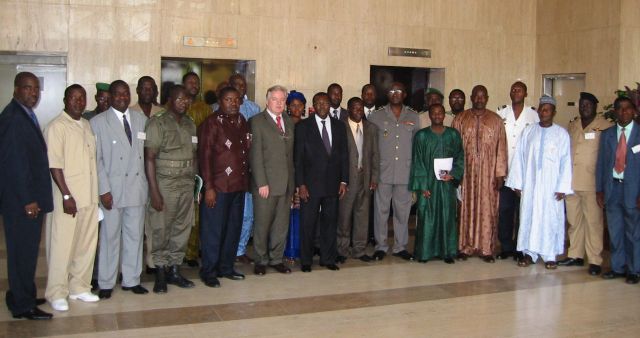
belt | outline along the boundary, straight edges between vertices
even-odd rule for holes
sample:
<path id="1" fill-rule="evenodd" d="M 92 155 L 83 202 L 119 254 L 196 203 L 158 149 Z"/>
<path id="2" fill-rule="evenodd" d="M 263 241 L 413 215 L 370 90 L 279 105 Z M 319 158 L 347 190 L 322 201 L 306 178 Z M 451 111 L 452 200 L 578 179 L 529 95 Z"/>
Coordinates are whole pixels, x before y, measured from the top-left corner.
<path id="1" fill-rule="evenodd" d="M 159 167 L 180 168 L 184 168 L 191 167 L 194 161 L 190 160 L 170 160 L 156 159 L 156 166 Z"/>
<path id="2" fill-rule="evenodd" d="M 623 183 L 624 181 L 624 179 L 613 178 L 613 181 L 617 183 Z"/>

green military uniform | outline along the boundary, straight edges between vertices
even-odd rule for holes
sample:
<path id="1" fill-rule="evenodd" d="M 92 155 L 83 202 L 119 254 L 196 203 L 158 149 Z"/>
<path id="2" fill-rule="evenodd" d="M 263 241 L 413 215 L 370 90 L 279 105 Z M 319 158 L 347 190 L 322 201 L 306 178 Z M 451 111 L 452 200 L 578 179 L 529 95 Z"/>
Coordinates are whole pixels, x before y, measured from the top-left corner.
<path id="1" fill-rule="evenodd" d="M 186 253 L 186 260 L 198 260 L 199 244 L 199 207 L 197 203 L 195 205 L 195 222 L 189 238 Z M 190 106 L 186 114 L 193 119 L 197 128 L 210 115 L 213 113 L 211 106 L 205 103 L 205 102 L 198 98 Z"/>
<path id="2" fill-rule="evenodd" d="M 147 123 L 145 147 L 153 150 L 157 153 L 156 164 L 156 179 L 164 204 L 163 211 L 157 211 L 150 204 L 147 209 L 147 221 L 151 231 L 151 255 L 156 266 L 165 266 L 180 265 L 183 259 L 189 234 L 194 222 L 194 190 L 195 162 L 197 146 L 196 126 L 192 119 L 185 115 L 179 122 L 172 113 L 165 111 L 152 116 Z"/>

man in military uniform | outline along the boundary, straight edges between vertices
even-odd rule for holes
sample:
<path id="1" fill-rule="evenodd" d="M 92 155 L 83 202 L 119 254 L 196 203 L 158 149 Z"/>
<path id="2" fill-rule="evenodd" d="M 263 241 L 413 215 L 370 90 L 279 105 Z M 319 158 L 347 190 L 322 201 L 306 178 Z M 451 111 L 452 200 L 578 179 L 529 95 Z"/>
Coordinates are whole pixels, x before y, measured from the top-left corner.
<path id="1" fill-rule="evenodd" d="M 409 107 L 404 105 L 403 102 L 407 95 L 405 85 L 394 81 L 388 93 L 389 103 L 372 114 L 369 121 L 376 125 L 378 129 L 380 163 L 378 187 L 375 193 L 374 216 L 376 247 L 373 258 L 381 261 L 385 256 L 388 249 L 387 245 L 389 209 L 391 200 L 393 200 L 393 217 L 395 242 L 393 248 L 393 255 L 408 260 L 413 260 L 413 256 L 407 251 L 408 235 L 408 221 L 413 197 L 408 189 L 408 184 L 412 153 L 412 142 L 414 134 L 419 130 L 418 114 Z"/>
<path id="2" fill-rule="evenodd" d="M 204 120 L 213 113 L 212 108 L 202 100 L 200 93 L 200 77 L 194 72 L 189 72 L 183 76 L 182 81 L 183 85 L 187 92 L 187 95 L 191 98 L 191 103 L 188 107 L 187 114 L 195 123 L 196 127 L 199 127 Z M 194 210 L 195 220 L 189 239 L 185 258 L 187 263 L 191 267 L 197 267 L 198 265 L 199 241 L 199 216 L 198 205 L 196 205 Z"/>
<path id="3" fill-rule="evenodd" d="M 419 122 L 420 128 L 425 128 L 430 126 L 431 122 L 428 111 L 430 106 L 434 104 L 443 104 L 444 97 L 442 93 L 438 89 L 434 88 L 426 88 L 424 94 L 424 111 L 419 113 Z M 445 123 L 449 122 L 449 126 L 452 119 L 451 117 L 451 121 L 445 120 Z"/>
<path id="4" fill-rule="evenodd" d="M 524 101 L 527 96 L 527 86 L 522 82 L 518 81 L 512 84 L 510 91 L 511 105 L 504 105 L 498 108 L 497 113 L 504 121 L 504 126 L 507 138 L 508 156 L 508 169 L 511 165 L 511 162 L 515 152 L 518 141 L 525 127 L 533 123 L 537 123 L 539 120 L 538 114 L 532 106 L 525 106 Z M 520 199 L 516 193 L 509 187 L 503 186 L 500 190 L 499 205 L 498 236 L 501 246 L 501 253 L 497 256 L 499 260 L 511 257 L 517 258 L 516 248 L 518 229 L 517 220 L 520 203 Z"/>
<path id="5" fill-rule="evenodd" d="M 110 94 L 109 90 L 110 84 L 104 83 L 98 82 L 100 83 L 96 83 L 96 96 L 95 94 L 96 108 L 92 111 L 85 111 L 81 116 L 87 120 L 90 120 L 97 115 L 109 109 L 110 105 Z"/>
<path id="6" fill-rule="evenodd" d="M 573 169 L 572 189 L 576 193 L 567 196 L 566 201 L 567 220 L 570 225 L 568 231 L 570 242 L 567 258 L 557 263 L 562 266 L 583 266 L 585 253 L 590 263 L 588 271 L 591 275 L 597 275 L 601 273 L 603 242 L 603 211 L 596 203 L 595 182 L 595 171 L 598 154 L 601 132 L 614 124 L 596 113 L 598 100 L 592 93 L 581 92 L 579 103 L 579 116 L 571 121 L 568 129 L 571 140 L 571 150 Z"/>
<path id="7" fill-rule="evenodd" d="M 196 151 L 197 147 L 196 125 L 192 119 L 185 114 L 190 100 L 184 86 L 176 85 L 170 91 L 166 111 L 155 115 L 149 121 L 146 128 L 145 155 L 145 168 L 149 185 L 151 201 L 147 211 L 147 220 L 151 231 L 151 252 L 156 271 L 156 277 L 153 291 L 157 293 L 167 293 L 167 282 L 183 288 L 194 287 L 193 283 L 182 276 L 179 271 L 179 266 L 183 261 L 187 243 L 194 219 L 194 176 L 197 171 Z"/>

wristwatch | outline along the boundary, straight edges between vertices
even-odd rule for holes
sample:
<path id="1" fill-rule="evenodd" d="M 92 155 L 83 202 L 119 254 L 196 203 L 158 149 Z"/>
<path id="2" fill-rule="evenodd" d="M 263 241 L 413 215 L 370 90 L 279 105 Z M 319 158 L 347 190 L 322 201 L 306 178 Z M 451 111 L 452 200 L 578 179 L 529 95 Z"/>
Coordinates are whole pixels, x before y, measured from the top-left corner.
<path id="1" fill-rule="evenodd" d="M 66 200 L 64 201 L 71 199 L 72 196 L 70 195 L 63 195 L 62 198 L 63 196 L 63 200 Z"/>

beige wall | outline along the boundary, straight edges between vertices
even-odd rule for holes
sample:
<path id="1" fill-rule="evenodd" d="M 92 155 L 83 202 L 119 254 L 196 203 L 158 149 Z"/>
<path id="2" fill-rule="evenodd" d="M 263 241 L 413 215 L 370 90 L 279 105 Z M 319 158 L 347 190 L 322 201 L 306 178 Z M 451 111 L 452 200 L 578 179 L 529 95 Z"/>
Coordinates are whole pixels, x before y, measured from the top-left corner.
<path id="1" fill-rule="evenodd" d="M 538 0 L 537 21 L 536 77 L 541 78 L 542 74 L 567 73 L 586 73 L 586 90 L 595 94 L 600 100 L 600 110 L 615 99 L 615 90 L 627 85 L 635 88 L 635 82 L 640 80 L 640 22 L 637 17 L 640 12 L 640 1 L 633 0 Z"/>
<path id="2" fill-rule="evenodd" d="M 535 75 L 536 25 L 536 1 L 530 0 L 282 0 L 275 1 L 249 0 L 224 1 L 205 0 L 1 0 L 3 9 L 0 13 L 0 51 L 59 52 L 68 54 L 68 82 L 83 84 L 92 96 L 95 81 L 110 81 L 121 78 L 133 84 L 139 76 L 147 74 L 159 79 L 161 56 L 206 58 L 253 59 L 257 61 L 257 99 L 262 106 L 265 89 L 276 82 L 309 95 L 335 81 L 343 84 L 345 98 L 359 94 L 360 87 L 369 80 L 369 65 L 386 65 L 446 68 L 446 91 L 458 87 L 469 93 L 474 84 L 481 83 L 487 85 L 491 98 L 489 104 L 491 109 L 508 102 L 509 85 L 517 79 L 525 81 L 533 91 L 540 84 Z M 238 49 L 198 48 L 182 46 L 183 35 L 200 36 L 233 37 L 238 40 Z M 388 46 L 432 48 L 432 59 L 425 59 L 386 56 Z"/>

